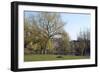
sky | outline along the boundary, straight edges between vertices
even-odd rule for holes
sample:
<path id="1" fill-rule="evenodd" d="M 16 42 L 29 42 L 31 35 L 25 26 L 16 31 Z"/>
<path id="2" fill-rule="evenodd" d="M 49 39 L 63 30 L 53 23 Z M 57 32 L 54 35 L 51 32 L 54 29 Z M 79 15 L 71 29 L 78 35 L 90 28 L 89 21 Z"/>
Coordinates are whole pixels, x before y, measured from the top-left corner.
<path id="1" fill-rule="evenodd" d="M 71 37 L 72 40 L 76 40 L 78 35 L 80 31 L 86 31 L 88 28 L 90 30 L 91 19 L 91 15 L 89 14 L 80 14 L 66 13 L 62 13 L 61 15 L 62 19 L 66 24 L 64 27 L 64 29 L 68 32 L 70 37 Z"/>
<path id="2" fill-rule="evenodd" d="M 71 40 L 77 40 L 77 37 L 80 31 L 84 31 L 88 29 L 90 30 L 90 26 L 91 22 L 90 24 L 91 20 L 91 15 L 90 14 L 86 14 L 74 13 L 65 13 L 61 12 L 60 15 L 61 15 L 61 19 L 65 22 L 64 30 L 68 33 Z M 36 15 L 36 12 L 30 11 L 25 11 L 25 16 L 26 16 L 30 18 L 32 18 L 30 17 Z"/>

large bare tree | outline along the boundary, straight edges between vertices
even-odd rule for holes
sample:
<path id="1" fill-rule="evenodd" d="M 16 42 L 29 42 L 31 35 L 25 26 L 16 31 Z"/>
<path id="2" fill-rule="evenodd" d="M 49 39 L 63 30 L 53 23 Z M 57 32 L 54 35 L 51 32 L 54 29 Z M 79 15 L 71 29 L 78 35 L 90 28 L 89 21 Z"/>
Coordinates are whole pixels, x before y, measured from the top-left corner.
<path id="1" fill-rule="evenodd" d="M 37 23 L 38 29 L 40 29 L 41 35 L 41 36 L 45 37 L 45 40 L 41 41 L 41 44 L 42 48 L 41 46 L 43 53 L 44 55 L 46 53 L 47 45 L 47 44 L 51 42 L 48 41 L 53 39 L 52 38 L 56 35 L 61 34 L 63 29 L 64 23 L 61 18 L 60 14 L 58 13 L 54 13 L 44 12 L 40 12 L 35 19 L 35 20 Z M 41 38 L 41 40 L 42 40 L 42 39 Z M 43 45 L 43 43 L 44 43 L 44 44 Z"/>

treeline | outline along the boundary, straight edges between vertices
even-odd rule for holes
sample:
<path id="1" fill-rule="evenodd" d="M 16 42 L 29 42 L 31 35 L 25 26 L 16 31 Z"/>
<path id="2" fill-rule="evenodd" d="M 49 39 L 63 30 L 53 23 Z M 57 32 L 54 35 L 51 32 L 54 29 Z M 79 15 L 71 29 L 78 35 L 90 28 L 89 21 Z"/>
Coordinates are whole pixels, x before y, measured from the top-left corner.
<path id="1" fill-rule="evenodd" d="M 79 32 L 79 34 L 76 41 L 71 42 L 71 47 L 73 50 L 75 55 L 87 56 L 85 55 L 90 56 L 90 32 L 87 28 L 87 30 Z"/>
<path id="2" fill-rule="evenodd" d="M 90 49 L 90 34 L 89 36 L 90 32 L 88 31 L 84 32 L 80 32 L 79 34 L 76 42 L 70 40 L 69 35 L 64 29 L 63 27 L 65 24 L 61 18 L 60 14 L 58 13 L 41 12 L 37 12 L 36 16 L 32 16 L 30 22 L 29 18 L 25 16 L 24 21 L 24 50 L 25 48 L 24 53 L 27 54 L 57 54 L 64 55 L 71 54 L 76 55 L 76 53 L 79 53 L 79 55 L 85 55 L 87 51 L 87 49 Z"/>

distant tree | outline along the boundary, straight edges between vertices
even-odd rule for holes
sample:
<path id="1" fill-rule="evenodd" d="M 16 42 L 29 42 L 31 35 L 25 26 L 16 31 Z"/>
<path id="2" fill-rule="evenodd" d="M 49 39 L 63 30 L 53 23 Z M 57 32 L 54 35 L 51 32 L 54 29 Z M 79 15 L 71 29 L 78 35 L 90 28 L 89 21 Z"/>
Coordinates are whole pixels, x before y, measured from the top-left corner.
<path id="1" fill-rule="evenodd" d="M 87 29 L 86 31 L 80 32 L 80 33 L 77 39 L 79 41 L 79 45 L 78 45 L 80 49 L 81 55 L 85 55 L 87 50 L 90 51 L 90 31 Z M 90 53 L 90 52 L 89 51 L 89 53 Z"/>

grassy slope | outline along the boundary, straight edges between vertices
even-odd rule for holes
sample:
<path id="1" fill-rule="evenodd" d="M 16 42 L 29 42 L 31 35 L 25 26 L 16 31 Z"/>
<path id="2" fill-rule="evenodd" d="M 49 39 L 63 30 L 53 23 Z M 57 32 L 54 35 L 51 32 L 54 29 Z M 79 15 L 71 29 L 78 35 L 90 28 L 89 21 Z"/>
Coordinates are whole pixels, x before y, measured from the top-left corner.
<path id="1" fill-rule="evenodd" d="M 86 59 L 90 57 L 82 56 L 64 56 L 64 54 L 61 58 L 57 58 L 58 55 L 26 55 L 24 56 L 24 60 L 25 62 L 32 61 L 44 61 L 57 60 L 69 60 L 73 59 L 71 60 L 76 59 Z"/>

